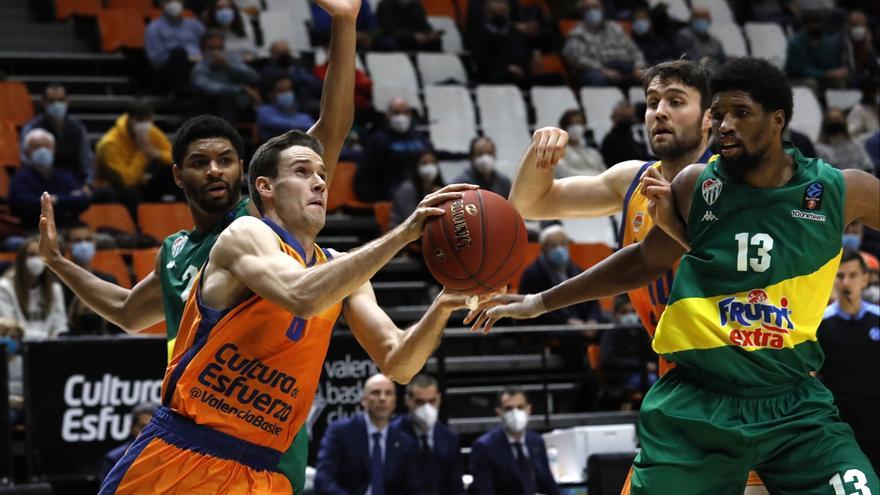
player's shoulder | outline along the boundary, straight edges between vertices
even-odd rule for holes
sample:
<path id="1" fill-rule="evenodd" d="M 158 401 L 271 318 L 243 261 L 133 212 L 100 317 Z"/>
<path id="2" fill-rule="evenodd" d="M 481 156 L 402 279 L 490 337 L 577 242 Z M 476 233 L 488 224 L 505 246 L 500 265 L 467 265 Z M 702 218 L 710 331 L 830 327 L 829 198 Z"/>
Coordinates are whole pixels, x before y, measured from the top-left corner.
<path id="1" fill-rule="evenodd" d="M 232 221 L 221 233 L 218 237 L 214 248 L 222 249 L 226 249 L 238 246 L 242 246 L 253 245 L 262 240 L 275 238 L 275 234 L 272 230 L 265 222 L 258 218 L 250 216 L 241 216 Z"/>
<path id="2" fill-rule="evenodd" d="M 673 180 L 673 187 L 677 184 L 681 187 L 685 187 L 691 189 L 709 164 L 704 163 L 695 163 L 687 166 L 678 173 Z"/>

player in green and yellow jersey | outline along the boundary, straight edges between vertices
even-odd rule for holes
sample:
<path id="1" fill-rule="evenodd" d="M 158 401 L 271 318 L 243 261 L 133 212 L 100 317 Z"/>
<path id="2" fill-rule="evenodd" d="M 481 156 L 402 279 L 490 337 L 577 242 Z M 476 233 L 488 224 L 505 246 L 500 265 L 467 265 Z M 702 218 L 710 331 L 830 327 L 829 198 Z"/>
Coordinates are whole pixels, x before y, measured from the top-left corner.
<path id="1" fill-rule="evenodd" d="M 104 318 L 130 333 L 139 333 L 161 321 L 165 320 L 169 349 L 172 348 L 189 290 L 199 269 L 204 265 L 218 236 L 233 219 L 249 213 L 248 200 L 240 198 L 244 171 L 242 140 L 235 129 L 223 120 L 209 116 L 199 116 L 185 122 L 175 135 L 172 150 L 174 179 L 184 191 L 195 225 L 193 230 L 179 232 L 165 239 L 157 255 L 154 271 L 129 290 L 103 281 L 63 257 L 59 252 L 51 200 L 44 193 L 40 249 L 44 261 L 89 307 Z M 328 67 L 321 102 L 320 118 L 307 133 L 322 142 L 328 183 L 331 179 L 345 138 L 349 132 L 354 113 L 353 108 L 356 37 L 355 23 L 361 0 L 317 0 L 319 5 L 331 15 L 332 25 Z M 296 494 L 300 493 L 305 481 L 304 473 L 308 454 L 308 439 L 304 428 L 298 434 L 290 450 L 283 455 L 280 467 L 290 480 Z"/>
<path id="2" fill-rule="evenodd" d="M 764 59 L 742 58 L 726 63 L 711 78 L 711 120 L 722 151 L 716 159 L 686 168 L 669 185 L 657 174 L 643 179 L 651 215 L 662 229 L 652 229 L 642 242 L 626 247 L 584 273 L 540 294 L 502 298 L 516 301 L 487 310 L 476 322 L 490 327 L 499 317 L 530 318 L 571 304 L 619 293 L 653 280 L 681 258 L 669 299 L 653 340 L 654 349 L 677 366 L 655 384 L 645 398 L 638 421 L 641 450 L 634 463 L 632 494 L 741 494 L 750 468 L 759 474 L 770 493 L 789 494 L 867 495 L 880 493 L 878 476 L 856 443 L 850 428 L 840 420 L 831 394 L 811 373 L 820 368 L 824 358 L 815 336 L 835 278 L 844 226 L 856 220 L 880 228 L 880 180 L 860 170 L 839 170 L 819 159 L 805 157 L 795 148 L 782 142 L 781 135 L 792 114 L 792 90 L 783 73 Z"/>

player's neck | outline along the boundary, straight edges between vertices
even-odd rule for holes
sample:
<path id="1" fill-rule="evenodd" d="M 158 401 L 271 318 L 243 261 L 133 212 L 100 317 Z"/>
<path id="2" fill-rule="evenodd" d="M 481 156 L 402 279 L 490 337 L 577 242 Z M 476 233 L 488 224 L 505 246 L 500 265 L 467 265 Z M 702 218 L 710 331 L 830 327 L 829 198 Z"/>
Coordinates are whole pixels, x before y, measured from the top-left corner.
<path id="1" fill-rule="evenodd" d="M 662 158 L 661 172 L 665 179 L 671 182 L 678 173 L 690 164 L 697 163 L 700 158 L 705 152 L 707 148 L 707 143 L 704 138 L 699 147 L 686 154 L 676 157 L 670 157 Z"/>
<path id="2" fill-rule="evenodd" d="M 191 208 L 191 212 L 194 220 L 195 229 L 200 232 L 208 232 L 223 219 L 226 213 L 208 213 L 196 208 Z"/>
<path id="3" fill-rule="evenodd" d="M 303 230 L 308 228 L 301 225 L 288 225 L 278 214 L 274 209 L 268 209 L 265 214 L 265 217 L 277 224 L 291 235 L 301 246 L 305 254 L 305 262 L 310 264 L 313 259 L 315 242 L 317 233 L 307 232 Z"/>
<path id="4" fill-rule="evenodd" d="M 756 188 L 776 188 L 784 186 L 791 178 L 794 174 L 795 168 L 793 158 L 784 151 L 781 145 L 771 147 L 762 159 L 760 164 L 753 170 L 745 174 L 744 182 L 749 185 Z"/>

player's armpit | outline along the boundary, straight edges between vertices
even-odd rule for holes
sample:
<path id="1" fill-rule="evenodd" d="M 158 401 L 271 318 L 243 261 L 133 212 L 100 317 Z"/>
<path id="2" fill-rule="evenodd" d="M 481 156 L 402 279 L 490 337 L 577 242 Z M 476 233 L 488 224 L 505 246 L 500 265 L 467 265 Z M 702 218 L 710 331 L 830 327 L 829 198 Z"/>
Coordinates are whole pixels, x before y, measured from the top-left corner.
<path id="1" fill-rule="evenodd" d="M 845 219 L 847 225 L 855 221 L 861 222 L 873 229 L 880 229 L 880 180 L 876 177 L 859 169 L 848 169 L 843 171 L 846 188 Z"/>

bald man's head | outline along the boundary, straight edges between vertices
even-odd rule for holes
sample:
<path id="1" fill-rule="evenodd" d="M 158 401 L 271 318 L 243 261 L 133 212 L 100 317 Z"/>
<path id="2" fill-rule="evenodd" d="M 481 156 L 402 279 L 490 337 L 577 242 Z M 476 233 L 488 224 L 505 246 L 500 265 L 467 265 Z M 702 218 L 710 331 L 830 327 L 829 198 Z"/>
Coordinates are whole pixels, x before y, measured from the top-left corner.
<path id="1" fill-rule="evenodd" d="M 367 414 L 374 425 L 379 426 L 388 422 L 396 406 L 396 396 L 395 385 L 389 378 L 382 374 L 377 374 L 370 377 L 365 383 L 361 403 Z"/>

